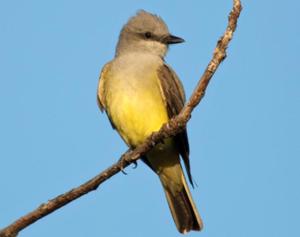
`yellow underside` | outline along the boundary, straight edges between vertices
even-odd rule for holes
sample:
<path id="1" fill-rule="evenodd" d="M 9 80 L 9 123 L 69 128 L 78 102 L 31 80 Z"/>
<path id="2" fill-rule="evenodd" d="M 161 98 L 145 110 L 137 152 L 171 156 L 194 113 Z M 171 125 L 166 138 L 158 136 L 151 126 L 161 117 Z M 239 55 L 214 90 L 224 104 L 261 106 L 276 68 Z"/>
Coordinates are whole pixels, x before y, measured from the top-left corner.
<path id="1" fill-rule="evenodd" d="M 167 111 L 161 95 L 158 79 L 154 73 L 148 78 L 143 78 L 143 81 L 139 78 L 126 81 L 127 80 L 114 80 L 112 87 L 111 93 L 107 95 L 107 105 L 108 111 L 119 133 L 129 146 L 136 146 L 143 142 L 151 133 L 160 129 L 162 125 L 168 121 Z"/>
<path id="2" fill-rule="evenodd" d="M 157 69 L 159 65 L 148 60 L 143 61 L 145 65 L 142 68 L 143 63 L 136 63 L 129 60 L 124 64 L 132 66 L 122 68 L 122 64 L 117 65 L 123 70 L 114 70 L 115 73 L 107 72 L 104 88 L 104 93 L 106 110 L 117 130 L 128 146 L 135 147 L 144 142 L 146 138 L 154 132 L 159 130 L 163 124 L 169 120 L 166 106 L 160 85 L 160 81 L 157 73 Z M 147 159 L 151 166 L 159 176 L 164 185 L 164 187 L 175 193 L 182 189 L 184 177 L 182 171 L 179 159 L 179 154 L 172 138 L 170 138 L 159 144 L 146 155 Z"/>

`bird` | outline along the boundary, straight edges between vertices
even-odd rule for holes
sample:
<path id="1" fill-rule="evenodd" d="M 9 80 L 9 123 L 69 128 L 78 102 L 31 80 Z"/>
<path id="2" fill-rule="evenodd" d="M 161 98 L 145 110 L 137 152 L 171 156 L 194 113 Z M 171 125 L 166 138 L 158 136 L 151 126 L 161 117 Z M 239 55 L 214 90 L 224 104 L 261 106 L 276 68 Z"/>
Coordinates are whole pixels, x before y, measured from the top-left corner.
<path id="1" fill-rule="evenodd" d="M 140 9 L 135 15 L 131 17 L 121 30 L 115 53 L 115 57 L 103 66 L 100 74 L 97 95 L 97 99 L 101 112 L 105 111 L 112 126 L 119 134 L 129 148 L 133 149 L 143 143 L 147 137 L 158 130 L 173 117 L 179 114 L 185 103 L 185 94 L 182 83 L 172 68 L 166 63 L 164 58 L 170 45 L 185 42 L 182 38 L 172 35 L 169 31 L 168 27 L 161 17 Z M 180 156 L 183 161 L 189 181 L 193 187 L 189 157 L 189 146 L 187 133 L 186 129 L 172 138 L 168 138 L 154 147 L 141 158 L 159 177 L 174 221 L 179 232 L 184 234 L 192 230 L 199 231 L 203 228 L 203 223 L 192 197 L 181 165 Z"/>

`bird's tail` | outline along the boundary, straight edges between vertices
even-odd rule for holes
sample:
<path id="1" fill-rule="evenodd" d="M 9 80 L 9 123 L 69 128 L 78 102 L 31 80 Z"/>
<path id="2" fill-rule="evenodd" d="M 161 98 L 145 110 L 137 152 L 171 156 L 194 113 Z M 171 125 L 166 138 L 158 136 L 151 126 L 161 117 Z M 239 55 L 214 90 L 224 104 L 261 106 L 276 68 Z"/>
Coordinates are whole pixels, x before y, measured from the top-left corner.
<path id="1" fill-rule="evenodd" d="M 159 175 L 165 192 L 169 207 L 171 211 L 174 221 L 179 232 L 184 234 L 192 230 L 199 231 L 203 228 L 203 223 L 192 198 L 190 191 L 180 165 L 176 167 L 181 169 L 181 185 L 179 185 L 180 188 L 174 189 L 174 183 L 162 175 Z"/>
<path id="2" fill-rule="evenodd" d="M 177 228 L 180 233 L 186 233 L 192 230 L 198 231 L 202 229 L 203 225 L 202 221 L 193 200 L 189 189 L 181 166 L 178 152 L 174 148 L 171 140 L 167 140 L 162 144 L 154 148 L 147 154 L 147 158 L 143 160 L 157 173 L 159 177 L 165 192 L 169 207 L 175 223 Z"/>

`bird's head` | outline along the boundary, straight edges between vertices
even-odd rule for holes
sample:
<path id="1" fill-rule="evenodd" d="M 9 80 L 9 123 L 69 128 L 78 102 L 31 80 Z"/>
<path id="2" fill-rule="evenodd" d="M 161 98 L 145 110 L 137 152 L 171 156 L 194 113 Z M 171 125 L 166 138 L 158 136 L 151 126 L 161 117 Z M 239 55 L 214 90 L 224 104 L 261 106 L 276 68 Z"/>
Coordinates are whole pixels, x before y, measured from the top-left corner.
<path id="1" fill-rule="evenodd" d="M 126 25 L 125 24 L 121 31 L 116 51 L 117 56 L 121 54 L 121 53 L 136 52 L 150 53 L 151 54 L 157 55 L 163 58 L 167 51 L 169 44 L 181 43 L 185 41 L 183 39 L 173 35 L 171 35 L 165 22 L 159 17 L 143 10 L 140 10 L 134 17 L 130 18 Z"/>

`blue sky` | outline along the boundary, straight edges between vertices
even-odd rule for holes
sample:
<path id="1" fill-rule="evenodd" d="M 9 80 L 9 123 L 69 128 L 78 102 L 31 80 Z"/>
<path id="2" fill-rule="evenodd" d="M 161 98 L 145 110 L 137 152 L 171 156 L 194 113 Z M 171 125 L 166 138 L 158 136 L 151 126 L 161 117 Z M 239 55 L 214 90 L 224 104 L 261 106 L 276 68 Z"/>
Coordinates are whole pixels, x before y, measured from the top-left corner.
<path id="1" fill-rule="evenodd" d="M 126 1 L 1 1 L 0 6 L 0 145 L 0 185 L 2 189 L 0 201 L 0 228 L 46 201 L 82 183 L 113 163 L 127 149 L 118 135 L 111 127 L 105 115 L 100 113 L 96 104 L 96 91 L 99 73 L 104 63 L 112 59 L 119 32 L 123 24 L 140 8 L 161 15 L 173 34 L 183 37 L 187 43 L 172 46 L 166 59 L 179 75 L 189 96 L 208 62 L 217 40 L 226 27 L 231 1 Z M 191 191 L 204 221 L 205 229 L 200 233 L 192 233 L 188 236 L 260 237 L 299 236 L 300 191 L 299 186 L 300 147 L 299 143 L 300 125 L 300 69 L 299 65 L 300 33 L 299 22 L 300 2 L 295 1 L 243 1 L 244 7 L 236 34 L 228 50 L 228 56 L 215 75 L 200 106 L 195 110 L 188 127 L 191 150 L 192 173 L 199 187 Z M 140 163 L 137 169 L 127 168 L 128 175 L 118 174 L 105 183 L 95 192 L 89 194 L 32 225 L 21 233 L 22 237 L 53 236 L 179 236 L 169 212 L 163 192 L 158 179 L 144 164 Z"/>

